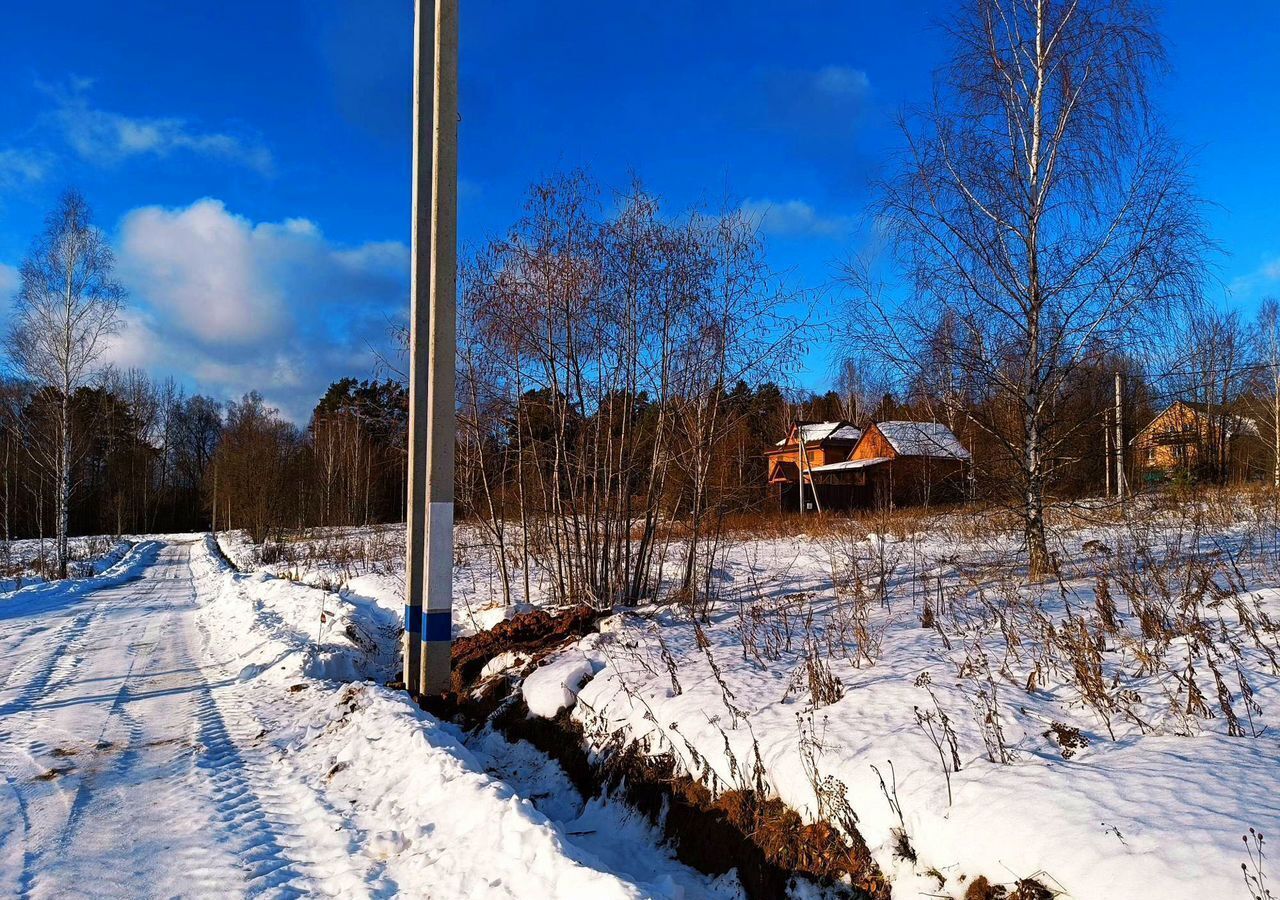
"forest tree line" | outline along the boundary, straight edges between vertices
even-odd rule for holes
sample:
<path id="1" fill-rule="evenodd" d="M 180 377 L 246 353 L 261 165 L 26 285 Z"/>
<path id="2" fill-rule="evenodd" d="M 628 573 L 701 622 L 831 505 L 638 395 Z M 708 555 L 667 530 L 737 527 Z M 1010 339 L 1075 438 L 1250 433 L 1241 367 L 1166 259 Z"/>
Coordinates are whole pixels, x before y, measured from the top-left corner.
<path id="1" fill-rule="evenodd" d="M 304 429 L 286 420 L 254 391 L 230 403 L 186 392 L 171 379 L 153 380 L 142 371 L 107 371 L 93 384 L 78 388 L 71 399 L 69 532 L 73 534 L 139 534 L 246 528 L 260 541 L 272 531 L 315 524 L 358 524 L 392 521 L 403 517 L 405 390 L 396 381 L 341 379 L 330 386 Z M 5 540 L 57 536 L 57 473 L 43 459 L 40 437 L 58 431 L 54 413 L 59 401 L 54 392 L 8 378 L 0 386 L 0 512 Z"/>

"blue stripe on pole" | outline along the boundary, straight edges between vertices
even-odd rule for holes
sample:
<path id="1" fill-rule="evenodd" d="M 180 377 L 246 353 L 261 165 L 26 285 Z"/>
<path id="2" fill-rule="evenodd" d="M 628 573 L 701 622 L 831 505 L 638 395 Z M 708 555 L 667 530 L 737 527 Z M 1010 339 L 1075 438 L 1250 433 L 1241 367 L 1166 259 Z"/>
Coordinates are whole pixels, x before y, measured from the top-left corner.
<path id="1" fill-rule="evenodd" d="M 405 628 L 408 633 L 416 635 L 421 634 L 422 622 L 422 611 L 421 607 L 405 605 Z"/>
<path id="2" fill-rule="evenodd" d="M 429 642 L 451 640 L 451 612 L 447 610 L 439 610 L 435 611 L 427 611 L 425 617 L 425 631 L 423 635 L 423 640 Z"/>

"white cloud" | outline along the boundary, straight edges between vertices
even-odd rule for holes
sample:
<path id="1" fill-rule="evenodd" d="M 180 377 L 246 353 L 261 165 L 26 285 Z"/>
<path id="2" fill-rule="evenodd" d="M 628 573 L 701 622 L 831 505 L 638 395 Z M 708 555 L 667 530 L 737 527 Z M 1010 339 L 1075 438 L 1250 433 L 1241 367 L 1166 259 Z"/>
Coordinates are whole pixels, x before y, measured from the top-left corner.
<path id="1" fill-rule="evenodd" d="M 0 150 L 0 187 L 4 187 L 39 181 L 44 177 L 50 165 L 49 155 L 38 150 L 7 148 Z"/>
<path id="2" fill-rule="evenodd" d="M 112 361 L 121 366 L 137 366 L 157 373 L 188 377 L 198 389 L 225 400 L 255 388 L 297 422 L 303 422 L 329 381 L 344 375 L 369 377 L 375 362 L 374 348 L 386 348 L 391 323 L 406 316 L 409 249 L 399 242 L 371 242 L 350 246 L 331 243 L 316 223 L 302 218 L 257 223 L 231 212 L 217 199 L 204 199 L 182 208 L 147 207 L 131 211 L 121 222 L 118 241 L 119 272 L 131 295 L 126 327 L 113 346 Z"/>
<path id="3" fill-rule="evenodd" d="M 822 92 L 833 95 L 847 97 L 861 97 L 870 90 L 870 79 L 865 71 L 847 66 L 829 65 L 819 70 L 814 77 L 814 86 Z"/>
<path id="4" fill-rule="evenodd" d="M 18 270 L 12 266 L 0 262 L 0 317 L 6 319 L 20 286 L 20 275 Z"/>
<path id="5" fill-rule="evenodd" d="M 1233 294 L 1241 295 L 1248 297 L 1257 294 L 1261 296 L 1275 292 L 1280 285 L 1280 257 L 1273 257 L 1264 260 L 1253 270 L 1232 280 L 1229 285 L 1229 291 Z"/>
<path id="6" fill-rule="evenodd" d="M 838 237 L 847 234 L 852 228 L 852 218 L 847 216 L 819 214 L 809 203 L 798 199 L 778 201 L 748 199 L 741 204 L 741 212 L 764 233 L 782 236 Z"/>
<path id="7" fill-rule="evenodd" d="M 178 151 L 220 159 L 250 168 L 263 174 L 271 174 L 274 164 L 271 152 L 254 139 L 225 133 L 199 131 L 184 119 L 175 117 L 133 117 L 91 106 L 86 95 L 91 82 L 78 80 L 65 87 L 40 85 L 55 103 L 50 118 L 72 149 L 81 157 L 97 164 L 112 165 L 134 156 L 150 155 L 164 157 Z"/>
<path id="8" fill-rule="evenodd" d="M 195 340 L 247 346 L 279 333 L 289 320 L 280 288 L 265 276 L 264 267 L 278 250 L 267 225 L 254 226 L 246 219 L 230 214 L 220 201 L 205 199 L 179 211 L 150 206 L 132 211 L 123 220 L 120 238 L 121 265 L 127 279 L 148 297 L 154 310 L 165 318 L 170 327 Z"/>

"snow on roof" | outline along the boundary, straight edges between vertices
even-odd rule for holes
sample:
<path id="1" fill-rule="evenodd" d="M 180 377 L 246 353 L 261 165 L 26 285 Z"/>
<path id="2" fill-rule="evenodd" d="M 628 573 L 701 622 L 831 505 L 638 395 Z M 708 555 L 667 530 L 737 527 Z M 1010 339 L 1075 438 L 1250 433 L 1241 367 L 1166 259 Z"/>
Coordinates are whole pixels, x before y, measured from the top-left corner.
<path id="1" fill-rule="evenodd" d="M 886 457 L 852 460 L 805 468 L 807 473 L 820 473 L 846 471 L 869 467 L 890 461 Z"/>
<path id="2" fill-rule="evenodd" d="M 861 431 L 857 428 L 842 421 L 828 421 L 819 423 L 807 423 L 800 426 L 801 437 L 805 443 L 820 442 L 826 440 L 837 440 L 855 442 L 861 437 Z M 777 442 L 775 446 L 783 446 L 787 444 L 789 436 Z"/>
<path id="3" fill-rule="evenodd" d="M 1237 431 L 1242 434 L 1254 437 L 1260 437 L 1260 432 L 1257 423 L 1254 419 L 1243 416 L 1235 416 L 1235 428 L 1228 427 L 1229 436 L 1233 436 Z"/>
<path id="4" fill-rule="evenodd" d="M 970 455 L 951 430 L 939 422 L 887 421 L 876 423 L 876 427 L 897 453 L 902 456 L 916 456 L 968 460 Z"/>

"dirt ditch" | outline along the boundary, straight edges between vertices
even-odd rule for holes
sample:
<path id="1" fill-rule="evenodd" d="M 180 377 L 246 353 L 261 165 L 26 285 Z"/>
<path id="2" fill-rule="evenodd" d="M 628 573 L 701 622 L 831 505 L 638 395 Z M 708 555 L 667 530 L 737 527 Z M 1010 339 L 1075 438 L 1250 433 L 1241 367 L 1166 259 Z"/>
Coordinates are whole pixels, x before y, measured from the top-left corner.
<path id="1" fill-rule="evenodd" d="M 584 799 L 603 795 L 622 800 L 660 829 L 682 863 L 714 877 L 735 869 L 748 898 L 783 898 L 799 876 L 827 888 L 834 897 L 889 898 L 889 888 L 860 835 L 846 836 L 828 822 L 808 823 L 780 801 L 753 790 L 735 790 L 714 794 L 701 783 L 679 771 L 671 757 L 646 757 L 632 747 L 601 754 L 590 754 L 583 730 L 566 709 L 553 720 L 531 715 L 517 689 L 518 679 L 504 676 L 478 679 L 486 664 L 503 652 L 518 652 L 531 659 L 525 671 L 551 652 L 592 631 L 601 616 L 588 608 L 560 615 L 536 611 L 502 622 L 490 631 L 459 639 L 454 646 L 454 695 L 427 704 L 428 709 L 471 730 L 487 724 L 510 741 L 524 740 L 559 764 Z"/>

